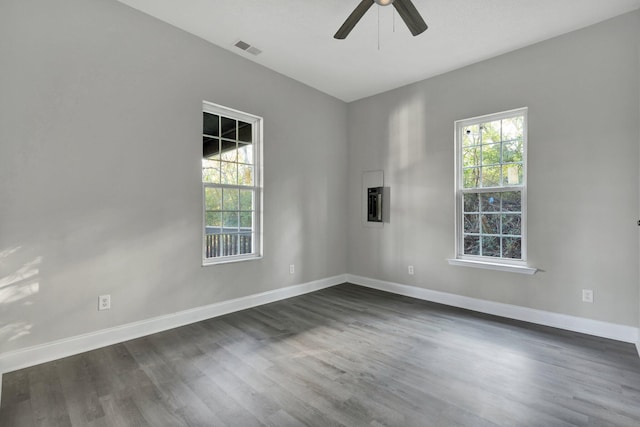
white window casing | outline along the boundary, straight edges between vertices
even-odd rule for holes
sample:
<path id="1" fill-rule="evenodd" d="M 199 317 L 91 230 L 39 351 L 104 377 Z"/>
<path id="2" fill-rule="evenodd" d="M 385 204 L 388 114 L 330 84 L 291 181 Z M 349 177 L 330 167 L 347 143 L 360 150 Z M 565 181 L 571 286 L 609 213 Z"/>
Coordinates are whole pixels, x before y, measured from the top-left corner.
<path id="1" fill-rule="evenodd" d="M 535 274 L 536 268 L 527 267 L 527 107 L 513 110 L 455 121 L 455 245 L 456 257 L 447 261 L 452 265 L 499 270 L 525 274 Z"/>
<path id="2" fill-rule="evenodd" d="M 202 265 L 210 265 L 261 258 L 263 249 L 262 232 L 263 189 L 262 184 L 263 170 L 262 155 L 263 119 L 257 116 L 204 101 L 203 106 L 202 206 Z"/>

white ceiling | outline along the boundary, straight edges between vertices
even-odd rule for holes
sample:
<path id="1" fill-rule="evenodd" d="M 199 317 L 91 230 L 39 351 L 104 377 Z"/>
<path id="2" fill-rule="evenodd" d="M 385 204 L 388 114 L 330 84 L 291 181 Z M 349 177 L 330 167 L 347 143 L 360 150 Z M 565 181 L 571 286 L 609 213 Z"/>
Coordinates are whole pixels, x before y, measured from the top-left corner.
<path id="1" fill-rule="evenodd" d="M 413 37 L 392 7 L 372 6 L 345 41 L 332 39 L 334 34 L 360 0 L 118 0 L 128 5 L 278 72 L 348 102 L 379 93 L 455 69 L 568 32 L 640 8 L 640 0 L 412 0 L 430 28 L 417 37 Z M 254 56 L 233 46 L 240 39 L 262 50 L 260 55 Z M 378 50 L 378 11 L 380 46 Z"/>

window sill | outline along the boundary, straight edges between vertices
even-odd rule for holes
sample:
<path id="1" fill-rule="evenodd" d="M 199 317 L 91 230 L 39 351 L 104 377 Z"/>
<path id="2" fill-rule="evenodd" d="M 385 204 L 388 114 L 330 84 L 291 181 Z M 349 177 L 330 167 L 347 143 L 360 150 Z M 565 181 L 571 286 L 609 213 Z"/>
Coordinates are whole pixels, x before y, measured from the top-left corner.
<path id="1" fill-rule="evenodd" d="M 223 264 L 227 264 L 241 262 L 245 261 L 258 260 L 264 258 L 261 256 L 251 256 L 249 257 L 244 257 L 232 258 L 217 260 L 213 261 L 210 259 L 203 260 L 202 265 L 204 267 L 213 266 Z"/>
<path id="2" fill-rule="evenodd" d="M 537 272 L 537 268 L 534 268 L 525 266 L 502 263 L 470 260 L 458 259 L 446 259 L 450 265 L 468 267 L 503 271 L 522 274 L 528 275 L 532 275 Z"/>

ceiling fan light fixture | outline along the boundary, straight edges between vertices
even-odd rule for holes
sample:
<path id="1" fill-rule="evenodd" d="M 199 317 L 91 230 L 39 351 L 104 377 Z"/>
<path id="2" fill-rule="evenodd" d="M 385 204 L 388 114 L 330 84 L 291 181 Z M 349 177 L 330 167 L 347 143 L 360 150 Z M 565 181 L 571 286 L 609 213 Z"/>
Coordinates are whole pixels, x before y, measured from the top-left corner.
<path id="1" fill-rule="evenodd" d="M 370 8 L 375 4 L 382 6 L 387 6 L 392 4 L 399 15 L 405 23 L 413 36 L 420 34 L 428 28 L 423 19 L 411 0 L 361 0 L 360 2 L 339 29 L 333 37 L 337 39 L 345 39 L 350 32 Z"/>

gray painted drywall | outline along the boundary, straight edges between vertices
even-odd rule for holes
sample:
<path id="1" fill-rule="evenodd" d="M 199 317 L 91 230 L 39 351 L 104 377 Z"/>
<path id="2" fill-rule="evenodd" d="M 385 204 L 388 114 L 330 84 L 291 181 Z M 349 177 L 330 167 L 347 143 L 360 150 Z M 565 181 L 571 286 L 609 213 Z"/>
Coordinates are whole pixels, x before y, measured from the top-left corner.
<path id="1" fill-rule="evenodd" d="M 467 296 L 632 326 L 638 325 L 639 278 L 638 267 L 639 152 L 638 135 L 639 68 L 637 44 L 640 12 L 636 12 L 424 81 L 352 103 L 348 107 L 349 169 L 349 273 Z M 529 106 L 529 193 L 529 264 L 541 270 L 535 276 L 451 266 L 445 260 L 454 256 L 454 120 Z M 385 187 L 390 187 L 391 221 L 381 229 L 363 227 L 360 220 L 362 171 L 384 169 Z M 581 289 L 594 290 L 594 304 L 581 303 Z M 407 275 L 407 265 L 415 265 L 415 276 Z"/>
<path id="2" fill-rule="evenodd" d="M 346 104 L 152 18 L 113 0 L 2 0 L 0 10 L 0 353 L 242 296 L 346 273 L 346 257 L 347 175 Z M 264 259 L 209 267 L 201 267 L 201 111 L 203 99 L 264 117 Z M 97 312 L 97 297 L 111 293 L 112 310 Z M 296 264 L 296 274 L 289 275 L 289 264 Z"/>

